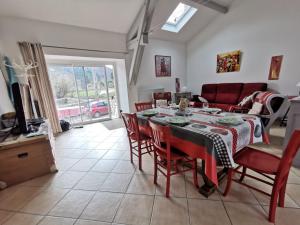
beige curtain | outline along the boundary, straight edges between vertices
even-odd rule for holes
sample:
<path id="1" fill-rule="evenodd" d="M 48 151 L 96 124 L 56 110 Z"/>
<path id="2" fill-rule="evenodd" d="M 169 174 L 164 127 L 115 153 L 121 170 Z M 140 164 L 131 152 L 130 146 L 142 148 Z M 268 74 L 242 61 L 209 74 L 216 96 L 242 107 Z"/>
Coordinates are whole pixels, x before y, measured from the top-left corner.
<path id="1" fill-rule="evenodd" d="M 19 42 L 19 47 L 25 63 L 29 63 L 36 62 L 38 66 L 30 71 L 29 73 L 35 76 L 28 76 L 28 81 L 31 88 L 32 93 L 33 97 L 37 102 L 38 106 L 41 116 L 48 119 L 52 127 L 54 134 L 58 133 L 62 131 L 60 125 L 57 113 L 54 97 L 49 78 L 45 59 L 41 44 L 37 43 Z M 27 105 L 24 107 L 28 109 L 31 107 Z M 31 114 L 31 112 L 27 112 L 27 116 Z"/>

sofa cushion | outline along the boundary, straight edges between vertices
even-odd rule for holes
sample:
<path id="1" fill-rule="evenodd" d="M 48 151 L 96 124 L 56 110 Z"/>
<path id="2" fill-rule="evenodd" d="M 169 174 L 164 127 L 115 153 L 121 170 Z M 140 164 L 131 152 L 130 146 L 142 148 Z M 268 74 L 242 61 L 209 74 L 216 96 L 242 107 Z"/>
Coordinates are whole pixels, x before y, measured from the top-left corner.
<path id="1" fill-rule="evenodd" d="M 254 93 L 254 92 L 261 91 L 266 91 L 267 89 L 267 84 L 265 83 L 245 83 L 243 86 L 238 102 L 241 102 L 245 97 L 250 95 Z"/>
<path id="2" fill-rule="evenodd" d="M 228 104 L 236 105 L 238 102 L 243 85 L 242 83 L 222 83 L 217 85 L 217 93 L 215 103 Z"/>
<path id="3" fill-rule="evenodd" d="M 217 89 L 217 84 L 206 84 L 202 85 L 202 88 L 201 97 L 205 98 L 208 102 L 215 102 L 216 95 Z"/>

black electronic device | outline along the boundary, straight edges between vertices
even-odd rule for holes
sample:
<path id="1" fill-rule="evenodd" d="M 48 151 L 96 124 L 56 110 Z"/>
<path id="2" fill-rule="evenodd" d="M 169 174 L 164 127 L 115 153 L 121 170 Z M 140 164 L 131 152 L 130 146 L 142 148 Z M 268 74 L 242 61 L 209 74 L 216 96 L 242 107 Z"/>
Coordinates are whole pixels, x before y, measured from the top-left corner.
<path id="1" fill-rule="evenodd" d="M 23 107 L 21 95 L 19 83 L 18 84 L 17 82 L 12 84 L 12 88 L 13 100 L 16 113 L 16 117 L 19 130 L 20 133 L 28 133 L 28 130 L 26 121 Z"/>

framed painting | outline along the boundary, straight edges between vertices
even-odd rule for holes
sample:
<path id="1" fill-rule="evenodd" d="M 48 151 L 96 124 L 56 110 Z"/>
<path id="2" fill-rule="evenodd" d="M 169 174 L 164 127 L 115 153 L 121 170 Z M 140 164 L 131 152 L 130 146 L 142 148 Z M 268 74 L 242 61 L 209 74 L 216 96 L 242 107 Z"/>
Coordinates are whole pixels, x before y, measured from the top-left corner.
<path id="1" fill-rule="evenodd" d="M 236 72 L 240 71 L 240 65 L 241 51 L 239 50 L 236 51 L 219 54 L 217 56 L 217 65 L 216 72 L 219 73 Z"/>
<path id="2" fill-rule="evenodd" d="M 171 76 L 171 56 L 167 56 L 155 55 L 155 67 L 156 77 L 167 77 Z"/>
<path id="3" fill-rule="evenodd" d="M 281 56 L 273 56 L 271 60 L 271 62 L 269 74 L 269 80 L 279 80 L 279 77 L 282 63 L 283 57 L 283 55 L 279 55 Z"/>

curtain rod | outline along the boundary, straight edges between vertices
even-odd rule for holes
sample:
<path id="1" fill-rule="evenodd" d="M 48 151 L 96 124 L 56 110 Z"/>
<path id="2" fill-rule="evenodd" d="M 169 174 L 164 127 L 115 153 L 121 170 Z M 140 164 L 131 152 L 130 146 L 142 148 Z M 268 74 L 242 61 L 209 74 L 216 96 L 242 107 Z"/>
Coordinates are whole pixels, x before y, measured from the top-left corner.
<path id="1" fill-rule="evenodd" d="M 95 52 L 110 53 L 115 53 L 128 54 L 128 52 L 124 51 L 110 51 L 102 50 L 98 50 L 94 49 L 96 50 L 91 49 L 79 48 L 70 47 L 56 46 L 46 45 L 42 45 L 42 47 L 51 48 L 66 49 L 71 50 L 75 50 L 86 51 Z"/>

